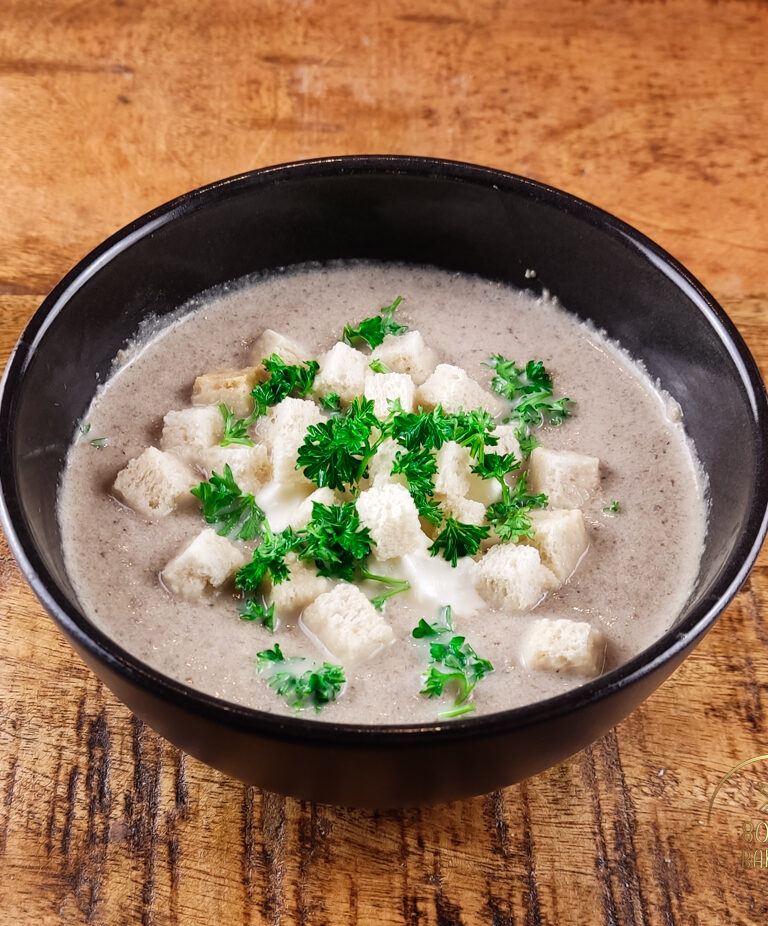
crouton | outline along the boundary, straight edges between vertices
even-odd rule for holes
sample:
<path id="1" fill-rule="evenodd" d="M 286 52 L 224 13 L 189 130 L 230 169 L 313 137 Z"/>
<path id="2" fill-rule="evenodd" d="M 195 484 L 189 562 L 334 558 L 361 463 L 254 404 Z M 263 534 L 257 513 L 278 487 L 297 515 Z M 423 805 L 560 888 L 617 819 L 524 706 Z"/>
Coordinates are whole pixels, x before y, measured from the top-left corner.
<path id="1" fill-rule="evenodd" d="M 542 618 L 533 621 L 524 639 L 521 650 L 521 656 L 526 667 L 531 669 L 550 670 L 592 677 L 599 675 L 603 669 L 607 645 L 604 635 L 588 623 L 563 619 L 556 620 Z"/>
<path id="2" fill-rule="evenodd" d="M 379 560 L 387 560 L 407 554 L 427 545 L 428 539 L 421 529 L 417 508 L 408 490 L 403 486 L 396 484 L 385 484 L 371 487 L 359 494 L 356 504 L 361 524 L 369 529 L 371 537 L 376 544 L 375 555 Z"/>
<path id="3" fill-rule="evenodd" d="M 385 438 L 379 446 L 376 453 L 368 464 L 368 472 L 371 485 L 380 485 L 396 483 L 407 487 L 407 480 L 404 474 L 391 472 L 398 453 L 406 453 L 405 448 L 391 438 Z"/>
<path id="4" fill-rule="evenodd" d="M 548 496 L 549 506 L 555 508 L 576 508 L 582 505 L 599 490 L 600 481 L 599 458 L 565 450 L 554 450 L 542 447 L 535 447 L 530 456 L 527 487 L 532 494 L 544 493 Z"/>
<path id="5" fill-rule="evenodd" d="M 415 384 L 420 385 L 427 379 L 434 370 L 437 362 L 437 354 L 433 349 L 426 346 L 420 333 L 416 330 L 411 330 L 401 335 L 387 335 L 382 343 L 372 351 L 371 358 L 380 361 L 389 369 L 395 372 L 409 374 Z"/>
<path id="6" fill-rule="evenodd" d="M 214 472 L 224 476 L 225 465 L 229 465 L 235 482 L 242 491 L 252 494 L 258 494 L 272 479 L 272 466 L 265 446 L 258 444 L 251 447 L 233 444 L 225 447 L 219 446 L 211 447 L 200 454 L 199 461 L 209 478 Z"/>
<path id="7" fill-rule="evenodd" d="M 359 588 L 349 583 L 342 582 L 329 591 L 321 595 L 303 611 L 301 621 L 304 626 L 333 656 L 345 665 L 351 665 L 369 658 L 384 646 L 396 639 L 391 627 Z"/>
<path id="8" fill-rule="evenodd" d="M 270 451 L 274 478 L 277 482 L 311 485 L 302 472 L 296 469 L 298 449 L 303 443 L 309 426 L 325 420 L 321 410 L 313 401 L 288 397 L 270 409 L 267 415 L 259 420 L 256 430 L 258 435 Z"/>
<path id="9" fill-rule="evenodd" d="M 257 367 L 253 366 L 238 370 L 228 370 L 212 372 L 198 376 L 195 380 L 192 393 L 192 404 L 197 405 L 216 405 L 223 402 L 238 418 L 246 417 L 252 412 L 254 404 L 251 392 L 258 381 L 262 380 L 264 371 Z"/>
<path id="10" fill-rule="evenodd" d="M 333 393 L 338 394 L 344 403 L 349 403 L 357 396 L 363 394 L 366 374 L 369 370 L 367 356 L 343 342 L 337 342 L 334 347 L 319 358 L 320 369 L 314 381 L 314 390 L 321 396 Z"/>
<path id="11" fill-rule="evenodd" d="M 492 433 L 497 439 L 497 444 L 489 448 L 489 452 L 493 452 L 501 455 L 512 453 L 518 460 L 522 459 L 519 442 L 515 433 L 516 429 L 515 425 L 503 424 L 497 426 Z"/>
<path id="12" fill-rule="evenodd" d="M 218 444 L 224 436 L 224 420 L 218 407 L 214 405 L 206 405 L 168 412 L 164 417 L 162 434 L 160 444 L 162 450 L 172 450 L 186 459 L 195 458 L 203 451 Z"/>
<path id="13" fill-rule="evenodd" d="M 485 524 L 486 506 L 481 502 L 460 496 L 447 496 L 437 492 L 434 499 L 439 502 L 444 512 L 453 516 L 456 520 L 466 524 L 479 525 Z"/>
<path id="14" fill-rule="evenodd" d="M 317 502 L 327 506 L 340 505 L 343 501 L 341 494 L 327 487 L 322 487 L 317 489 L 301 501 L 290 514 L 288 520 L 288 525 L 296 531 L 306 526 L 312 518 L 313 512 L 313 504 Z"/>
<path id="15" fill-rule="evenodd" d="M 317 575 L 314 565 L 309 565 L 296 559 L 295 555 L 291 555 L 291 560 L 289 564 L 289 577 L 282 582 L 276 584 L 269 578 L 265 580 L 265 589 L 268 601 L 275 604 L 277 612 L 280 617 L 295 616 L 320 596 L 331 589 L 332 583 L 328 578 Z"/>
<path id="16" fill-rule="evenodd" d="M 416 391 L 416 403 L 430 410 L 440 404 L 445 412 L 454 413 L 461 409 L 466 412 L 481 407 L 494 417 L 500 415 L 507 406 L 501 398 L 483 388 L 461 368 L 450 364 L 438 364 L 434 371 Z"/>
<path id="17" fill-rule="evenodd" d="M 162 582 L 173 594 L 186 599 L 195 599 L 200 597 L 207 587 L 218 588 L 243 565 L 247 562 L 248 556 L 234 544 L 211 528 L 206 528 L 180 553 L 168 563 L 161 573 Z"/>
<path id="18" fill-rule="evenodd" d="M 436 453 L 437 471 L 434 481 L 435 492 L 447 497 L 456 498 L 465 496 L 469 490 L 471 469 L 473 462 L 468 448 L 461 445 L 454 441 L 446 441 Z"/>
<path id="19" fill-rule="evenodd" d="M 148 447 L 140 456 L 130 461 L 117 475 L 113 488 L 116 496 L 144 517 L 153 519 L 167 515 L 176 508 L 180 501 L 188 496 L 191 488 L 201 481 L 188 465 L 173 453 L 161 451 L 154 447 Z"/>
<path id="20" fill-rule="evenodd" d="M 560 583 L 552 571 L 542 564 L 538 550 L 531 546 L 518 546 L 511 544 L 499 544 L 490 548 L 479 560 L 476 572 L 476 588 L 490 605 L 514 613 L 526 612 L 536 606 L 548 591 L 558 587 Z"/>
<path id="21" fill-rule="evenodd" d="M 523 541 L 537 548 L 545 566 L 553 572 L 561 583 L 566 581 L 574 571 L 589 545 L 583 514 L 580 509 L 556 509 L 552 510 L 532 510 L 529 516 L 534 533 L 533 539 L 523 538 Z"/>
<path id="22" fill-rule="evenodd" d="M 298 365 L 314 359 L 314 355 L 298 342 L 275 331 L 268 328 L 261 333 L 254 343 L 251 350 L 251 361 L 254 366 L 258 367 L 273 354 L 277 354 L 283 362 L 289 365 Z M 267 379 L 268 373 L 264 369 L 262 379 Z"/>
<path id="23" fill-rule="evenodd" d="M 365 397 L 374 401 L 374 413 L 378 418 L 383 419 L 389 414 L 389 401 L 399 400 L 403 411 L 412 412 L 414 408 L 415 385 L 409 375 L 395 372 L 389 373 L 376 373 L 370 370 L 365 374 L 364 387 L 364 393 Z"/>

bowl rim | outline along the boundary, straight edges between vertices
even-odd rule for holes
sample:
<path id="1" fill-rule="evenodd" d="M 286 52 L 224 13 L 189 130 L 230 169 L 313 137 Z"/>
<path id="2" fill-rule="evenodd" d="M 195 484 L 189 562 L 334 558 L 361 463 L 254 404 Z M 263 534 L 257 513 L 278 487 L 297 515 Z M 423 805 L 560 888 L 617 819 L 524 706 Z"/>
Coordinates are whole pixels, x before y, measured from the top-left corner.
<path id="1" fill-rule="evenodd" d="M 0 439 L 7 448 L 14 425 L 14 396 L 34 352 L 48 328 L 78 290 L 114 258 L 137 242 L 175 219 L 251 187 L 344 174 L 405 174 L 520 192 L 557 208 L 638 250 L 695 304 L 728 350 L 749 395 L 763 450 L 757 466 L 755 497 L 763 503 L 754 507 L 726 567 L 714 581 L 710 598 L 630 660 L 607 673 L 556 696 L 492 713 L 418 723 L 362 724 L 275 714 L 239 705 L 202 692 L 157 671 L 123 649 L 68 603 L 38 554 L 17 499 L 15 471 L 10 453 L 0 454 L 0 521 L 12 552 L 33 592 L 66 635 L 96 660 L 133 685 L 189 713 L 240 732 L 257 733 L 267 739 L 352 748 L 428 745 L 438 737 L 442 744 L 501 734 L 581 711 L 649 677 L 681 656 L 703 637 L 743 584 L 758 554 L 768 529 L 768 395 L 756 364 L 740 333 L 710 293 L 671 255 L 629 224 L 587 201 L 549 185 L 510 172 L 460 161 L 419 156 L 362 154 L 333 156 L 288 162 L 240 173 L 191 190 L 153 209 L 115 232 L 81 259 L 50 292 L 29 321 L 8 360 L 0 386 Z"/>

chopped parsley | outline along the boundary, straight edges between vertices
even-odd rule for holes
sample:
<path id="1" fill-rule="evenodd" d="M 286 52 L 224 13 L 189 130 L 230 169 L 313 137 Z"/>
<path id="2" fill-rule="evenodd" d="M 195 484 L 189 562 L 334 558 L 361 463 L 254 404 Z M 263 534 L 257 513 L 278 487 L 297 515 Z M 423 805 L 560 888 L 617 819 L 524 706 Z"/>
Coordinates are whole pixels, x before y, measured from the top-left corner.
<path id="1" fill-rule="evenodd" d="M 258 671 L 264 675 L 268 685 L 287 701 L 289 705 L 298 711 L 311 704 L 317 713 L 322 709 L 323 705 L 336 699 L 345 682 L 344 667 L 324 662 L 320 665 L 312 663 L 306 668 L 308 661 L 302 657 L 285 657 L 278 643 L 272 648 L 258 653 L 256 661 Z"/>
<path id="2" fill-rule="evenodd" d="M 402 297 L 397 297 L 391 305 L 383 307 L 380 314 L 363 320 L 357 327 L 345 326 L 342 336 L 343 341 L 354 347 L 366 344 L 372 349 L 378 347 L 388 334 L 399 335 L 407 331 L 407 326 L 397 324 L 394 320 L 394 314 L 397 308 L 402 301 Z"/>
<path id="3" fill-rule="evenodd" d="M 524 368 L 519 367 L 513 362 L 495 353 L 487 364 L 495 372 L 490 385 L 494 390 L 512 403 L 512 410 L 508 420 L 516 420 L 528 426 L 537 427 L 543 424 L 560 425 L 564 419 L 570 416 L 569 405 L 573 402 L 568 397 L 554 399 L 552 380 L 541 361 L 529 361 Z"/>
<path id="4" fill-rule="evenodd" d="M 382 361 L 378 359 L 373 359 L 369 364 L 369 368 L 374 372 L 383 374 L 391 372 L 391 371 Z"/>
<path id="5" fill-rule="evenodd" d="M 458 558 L 474 554 L 478 551 L 481 541 L 489 536 L 490 530 L 489 526 L 467 524 L 456 520 L 453 516 L 449 515 L 445 520 L 445 526 L 428 550 L 433 557 L 440 551 L 454 568 L 457 564 Z"/>
<path id="6" fill-rule="evenodd" d="M 356 568 L 370 555 L 373 543 L 368 529 L 361 526 L 359 516 L 354 502 L 348 502 L 338 505 L 327 506 L 313 501 L 313 516 L 305 528 L 297 533 L 295 547 L 301 560 L 314 560 L 318 575 L 354 581 Z"/>
<path id="7" fill-rule="evenodd" d="M 450 606 L 445 606 L 440 613 L 441 621 L 431 624 L 422 618 L 412 632 L 413 638 L 429 640 L 430 663 L 424 676 L 421 692 L 431 698 L 440 696 L 450 689 L 455 693 L 453 708 L 439 714 L 440 718 L 449 719 L 475 710 L 475 705 L 467 702 L 478 681 L 494 670 L 491 662 L 478 656 L 464 636 L 454 634 Z"/>
<path id="8" fill-rule="evenodd" d="M 210 479 L 191 489 L 191 493 L 200 500 L 204 519 L 209 524 L 216 526 L 218 534 L 246 541 L 254 539 L 260 532 L 265 522 L 265 515 L 251 494 L 243 492 L 236 483 L 229 464 L 225 464 L 223 476 L 213 472 Z"/>
<path id="9" fill-rule="evenodd" d="M 234 412 L 223 403 L 219 403 L 218 407 L 224 421 L 224 434 L 220 442 L 221 447 L 235 444 L 253 447 L 254 443 L 248 436 L 248 429 L 255 419 L 251 417 L 243 419 L 235 419 Z"/>
<path id="10" fill-rule="evenodd" d="M 266 628 L 270 633 L 274 632 L 276 625 L 275 604 L 273 602 L 268 605 L 263 600 L 259 601 L 253 597 L 246 597 L 243 602 L 240 612 L 240 619 L 247 621 L 256 621 Z"/>
<path id="11" fill-rule="evenodd" d="M 523 535 L 533 539 L 534 533 L 529 516 L 530 509 L 546 507 L 548 500 L 545 494 L 530 495 L 526 489 L 527 473 L 521 473 L 513 488 L 502 480 L 502 496 L 501 500 L 489 506 L 486 511 L 486 518 L 501 541 L 517 543 Z"/>
<path id="12" fill-rule="evenodd" d="M 611 503 L 603 508 L 603 511 L 612 513 L 616 513 L 620 512 L 621 508 L 619 501 L 613 500 Z"/>

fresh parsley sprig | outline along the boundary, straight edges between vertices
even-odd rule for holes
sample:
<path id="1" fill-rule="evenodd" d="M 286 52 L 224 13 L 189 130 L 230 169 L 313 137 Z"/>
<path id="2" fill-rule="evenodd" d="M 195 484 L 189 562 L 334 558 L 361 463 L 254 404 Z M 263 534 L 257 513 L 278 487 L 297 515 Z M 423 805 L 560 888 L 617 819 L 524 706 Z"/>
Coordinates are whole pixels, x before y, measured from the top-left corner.
<path id="1" fill-rule="evenodd" d="M 220 443 L 221 446 L 227 446 L 235 444 L 252 447 L 254 443 L 248 436 L 248 429 L 255 419 L 252 415 L 244 419 L 236 419 L 233 411 L 224 403 L 219 403 L 218 407 L 224 422 L 224 433 Z"/>
<path id="2" fill-rule="evenodd" d="M 290 526 L 275 534 L 265 521 L 265 530 L 260 544 L 253 552 L 251 561 L 240 568 L 235 575 L 235 588 L 246 592 L 258 590 L 268 572 L 274 585 L 289 579 L 289 568 L 286 562 L 286 556 L 294 548 L 296 536 Z"/>
<path id="3" fill-rule="evenodd" d="M 503 482 L 502 496 L 501 500 L 489 506 L 486 511 L 486 518 L 501 541 L 517 543 L 523 535 L 533 539 L 534 534 L 529 515 L 531 509 L 547 507 L 548 499 L 545 494 L 531 494 L 526 491 L 527 473 L 523 472 L 512 487 Z"/>
<path id="4" fill-rule="evenodd" d="M 490 385 L 498 394 L 509 400 L 512 404 L 511 416 L 506 420 L 516 420 L 533 427 L 537 427 L 545 423 L 560 425 L 570 414 L 569 406 L 573 401 L 566 397 L 554 399 L 552 379 L 541 361 L 528 361 L 524 369 L 499 354 L 494 354 L 486 365 L 495 371 Z"/>
<path id="5" fill-rule="evenodd" d="M 318 575 L 354 581 L 357 567 L 370 555 L 373 545 L 369 530 L 361 525 L 355 503 L 351 501 L 338 505 L 327 506 L 313 501 L 313 517 L 303 530 L 297 532 L 294 546 L 301 560 L 314 560 Z"/>
<path id="6" fill-rule="evenodd" d="M 294 365 L 287 364 L 276 354 L 274 353 L 262 361 L 264 367 L 270 373 L 270 377 L 263 383 L 258 384 L 251 392 L 254 402 L 254 411 L 251 417 L 255 419 L 266 413 L 267 408 L 277 404 L 290 395 L 301 398 L 307 395 L 312 388 L 319 366 L 318 362 L 313 359 L 302 364 Z"/>
<path id="7" fill-rule="evenodd" d="M 264 601 L 248 595 L 243 601 L 240 613 L 241 620 L 258 622 L 267 629 L 270 633 L 274 632 L 276 626 L 275 603 L 272 602 L 268 604 Z"/>
<path id="8" fill-rule="evenodd" d="M 275 644 L 273 648 L 257 653 L 256 663 L 259 672 L 264 674 L 268 685 L 282 697 L 297 711 L 304 709 L 308 705 L 312 705 L 317 713 L 324 705 L 336 699 L 346 680 L 343 667 L 324 662 L 320 665 L 310 663 L 306 669 L 307 661 L 304 657 L 284 657 L 279 644 Z"/>
<path id="9" fill-rule="evenodd" d="M 455 691 L 454 707 L 437 715 L 446 719 L 458 716 L 475 710 L 475 705 L 467 702 L 477 683 L 494 669 L 491 662 L 478 656 L 464 636 L 454 635 L 451 607 L 446 606 L 441 609 L 439 622 L 429 624 L 422 618 L 412 632 L 413 638 L 429 640 L 430 663 L 424 676 L 421 692 L 431 698 L 442 696 L 450 687 Z"/>
<path id="10" fill-rule="evenodd" d="M 489 526 L 467 524 L 457 520 L 450 514 L 445 520 L 443 528 L 429 548 L 430 555 L 435 556 L 438 552 L 442 552 L 444 558 L 456 567 L 458 558 L 474 554 L 478 551 L 481 541 L 489 536 L 490 530 Z"/>
<path id="11" fill-rule="evenodd" d="M 213 472 L 209 480 L 201 483 L 189 491 L 200 500 L 205 521 L 209 524 L 216 525 L 218 534 L 246 541 L 254 539 L 261 531 L 265 521 L 265 514 L 251 494 L 243 492 L 236 483 L 229 464 L 225 464 L 223 476 Z"/>
<path id="12" fill-rule="evenodd" d="M 353 347 L 365 343 L 372 349 L 377 348 L 383 341 L 388 334 L 399 335 L 408 330 L 406 326 L 397 324 L 394 320 L 394 313 L 402 301 L 402 297 L 397 297 L 391 305 L 382 308 L 380 314 L 363 320 L 357 327 L 345 326 L 342 336 L 342 340 Z"/>

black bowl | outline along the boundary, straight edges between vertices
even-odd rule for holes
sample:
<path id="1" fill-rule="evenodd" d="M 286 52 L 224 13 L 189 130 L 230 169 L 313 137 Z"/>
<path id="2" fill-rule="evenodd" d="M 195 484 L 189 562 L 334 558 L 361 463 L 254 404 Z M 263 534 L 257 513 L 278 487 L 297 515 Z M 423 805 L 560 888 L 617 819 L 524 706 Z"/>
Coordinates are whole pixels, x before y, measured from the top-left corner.
<path id="1" fill-rule="evenodd" d="M 308 799 L 352 805 L 384 806 L 451 799 L 481 793 L 525 778 L 570 755 L 607 731 L 651 693 L 676 667 L 713 624 L 743 582 L 765 536 L 768 499 L 768 402 L 757 368 L 736 329 L 707 292 L 659 247 L 619 220 L 567 194 L 520 177 L 466 164 L 420 158 L 360 156 L 317 160 L 260 170 L 216 183 L 176 199 L 123 229 L 82 260 L 49 295 L 28 325 L 6 369 L 0 401 L 0 471 L 2 523 L 14 553 L 31 586 L 80 656 L 119 698 L 169 740 L 213 766 L 258 786 Z M 592 321 L 629 350 L 682 406 L 687 428 L 709 477 L 711 503 L 709 532 L 695 590 L 675 626 L 629 663 L 565 695 L 492 715 L 419 725 L 357 726 L 274 716 L 216 700 L 159 674 L 117 646 L 84 617 L 64 569 L 56 513 L 57 489 L 70 438 L 116 353 L 148 313 L 166 314 L 194 295 L 225 281 L 267 268 L 338 258 L 367 258 L 425 264 L 482 275 L 536 291 L 546 286 L 573 312 Z M 527 267 L 538 271 L 534 281 L 525 278 Z"/>

